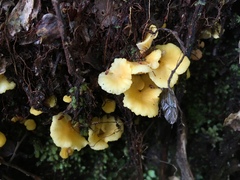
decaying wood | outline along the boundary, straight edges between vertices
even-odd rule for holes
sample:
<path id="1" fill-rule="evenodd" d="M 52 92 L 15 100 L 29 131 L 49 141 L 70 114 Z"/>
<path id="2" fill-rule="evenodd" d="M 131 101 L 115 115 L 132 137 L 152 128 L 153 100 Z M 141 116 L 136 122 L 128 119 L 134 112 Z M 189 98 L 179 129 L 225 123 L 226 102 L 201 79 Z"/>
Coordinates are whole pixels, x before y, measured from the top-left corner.
<path id="1" fill-rule="evenodd" d="M 190 166 L 188 162 L 186 149 L 187 141 L 186 136 L 187 138 L 186 131 L 186 126 L 180 122 L 178 124 L 177 141 L 177 145 L 176 160 L 178 165 L 181 172 L 181 179 L 184 180 L 193 180 L 194 178 L 190 168 Z"/>

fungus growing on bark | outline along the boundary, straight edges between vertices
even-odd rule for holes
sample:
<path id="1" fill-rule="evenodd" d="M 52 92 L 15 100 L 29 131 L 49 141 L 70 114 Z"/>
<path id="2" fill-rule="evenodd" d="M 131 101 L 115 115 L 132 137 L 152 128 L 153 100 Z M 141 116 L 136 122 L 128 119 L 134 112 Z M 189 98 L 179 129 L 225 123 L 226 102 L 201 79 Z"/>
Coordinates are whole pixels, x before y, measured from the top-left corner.
<path id="1" fill-rule="evenodd" d="M 122 58 L 115 58 L 115 59 L 110 68 L 110 69 L 104 72 L 100 73 L 98 79 L 98 83 L 101 87 L 104 90 L 109 93 L 118 95 L 126 91 L 131 86 L 132 80 L 131 69 L 130 65 L 126 59 Z"/>
<path id="2" fill-rule="evenodd" d="M 7 90 L 11 90 L 15 88 L 16 84 L 13 82 L 9 82 L 4 74 L 0 74 L 0 94 L 2 94 L 6 92 Z"/>
<path id="3" fill-rule="evenodd" d="M 137 75 L 133 76 L 133 82 L 130 88 L 124 94 L 124 100 L 123 98 L 124 107 L 128 108 L 137 115 L 152 117 L 156 116 L 158 113 L 159 96 L 162 90 L 157 87 L 153 81 L 149 78 L 147 74 L 143 75 Z"/>
<path id="4" fill-rule="evenodd" d="M 108 116 L 106 115 L 101 118 L 95 117 L 92 120 L 92 124 L 90 128 L 89 129 L 89 139 L 88 137 L 89 145 L 90 147 L 95 150 L 102 150 L 108 148 L 109 145 L 108 144 L 109 141 L 114 141 L 118 140 L 121 136 L 124 130 L 124 127 L 122 121 L 119 119 L 118 118 L 116 119 L 112 116 Z"/>
<path id="5" fill-rule="evenodd" d="M 74 150 L 78 150 L 79 151 L 88 144 L 87 140 L 82 136 L 80 135 L 78 127 L 74 127 L 71 123 L 71 117 L 67 114 L 60 113 L 52 117 L 52 122 L 50 128 L 50 135 L 53 140 L 56 146 L 63 148 L 70 148 Z"/>

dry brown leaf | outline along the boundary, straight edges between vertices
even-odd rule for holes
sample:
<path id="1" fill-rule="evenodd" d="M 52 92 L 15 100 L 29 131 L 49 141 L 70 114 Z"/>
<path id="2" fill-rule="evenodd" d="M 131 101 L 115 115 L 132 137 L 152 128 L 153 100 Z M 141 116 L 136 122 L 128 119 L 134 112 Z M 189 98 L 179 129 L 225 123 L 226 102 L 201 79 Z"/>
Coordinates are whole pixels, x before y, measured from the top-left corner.
<path id="1" fill-rule="evenodd" d="M 14 8 L 9 16 L 7 23 L 7 27 L 9 32 L 11 36 L 15 36 L 15 34 L 19 32 L 23 29 L 26 31 L 28 31 L 30 27 L 31 23 L 32 20 L 37 17 L 39 11 L 41 6 L 40 0 L 20 0 Z"/>

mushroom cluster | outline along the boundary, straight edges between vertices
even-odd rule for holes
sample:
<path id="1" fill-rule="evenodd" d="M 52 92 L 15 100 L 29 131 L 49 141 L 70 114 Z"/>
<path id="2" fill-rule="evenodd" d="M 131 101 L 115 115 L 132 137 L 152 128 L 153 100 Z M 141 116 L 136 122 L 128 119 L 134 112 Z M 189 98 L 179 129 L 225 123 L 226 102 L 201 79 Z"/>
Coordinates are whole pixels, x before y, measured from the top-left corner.
<path id="1" fill-rule="evenodd" d="M 24 125 L 28 131 L 32 131 L 36 129 L 37 126 L 35 120 L 31 119 L 26 119 L 20 116 L 15 116 L 10 120 L 14 123 L 19 122 L 19 123 L 24 124 Z"/>
<path id="2" fill-rule="evenodd" d="M 124 129 L 123 122 L 118 118 L 113 117 L 108 114 L 100 118 L 96 117 L 92 119 L 91 124 L 88 131 L 88 142 L 80 133 L 79 125 L 77 122 L 74 126 L 71 122 L 71 117 L 67 114 L 60 113 L 52 117 L 52 122 L 50 128 L 50 135 L 55 145 L 61 148 L 60 155 L 63 159 L 69 158 L 68 157 L 73 154 L 74 150 L 79 151 L 87 145 L 88 145 L 94 150 L 102 150 L 108 148 L 108 141 L 115 141 L 120 138 L 122 134 Z M 104 104 L 103 109 L 111 112 L 115 110 L 115 102 L 112 100 L 107 99 L 107 100 Z M 107 103 L 107 107 L 104 107 L 106 105 Z"/>
<path id="3" fill-rule="evenodd" d="M 163 88 L 172 88 L 176 84 L 178 80 L 178 76 L 184 73 L 188 68 L 190 64 L 188 57 L 184 55 L 180 48 L 175 45 L 171 43 L 163 45 L 156 45 L 151 52 L 146 55 L 143 61 L 129 60 L 122 58 L 115 58 L 109 69 L 104 72 L 100 73 L 98 79 L 98 83 L 104 91 L 113 94 L 117 95 L 124 94 L 123 103 L 124 107 L 128 108 L 137 115 L 146 116 L 150 118 L 157 116 L 158 112 L 159 97 L 161 92 Z M 142 42 L 137 43 L 137 47 L 142 55 L 147 53 L 153 41 L 156 38 L 158 33 L 155 25 L 151 25 L 149 28 L 149 31 Z"/>
<path id="4" fill-rule="evenodd" d="M 111 116 L 106 115 L 101 118 L 95 117 L 92 120 L 92 124 L 88 131 L 89 139 L 88 137 L 89 145 L 90 147 L 95 150 L 102 150 L 108 148 L 108 142 L 110 141 L 114 141 L 118 140 L 121 136 L 124 128 L 123 123 L 119 118 L 116 118 L 112 116 Z"/>

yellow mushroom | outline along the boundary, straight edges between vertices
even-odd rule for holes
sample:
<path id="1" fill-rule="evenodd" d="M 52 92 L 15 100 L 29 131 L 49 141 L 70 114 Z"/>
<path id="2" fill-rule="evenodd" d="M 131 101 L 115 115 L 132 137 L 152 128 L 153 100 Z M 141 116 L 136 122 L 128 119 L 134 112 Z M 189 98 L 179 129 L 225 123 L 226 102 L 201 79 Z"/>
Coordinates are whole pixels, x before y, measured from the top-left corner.
<path id="1" fill-rule="evenodd" d="M 221 35 L 224 31 L 224 30 L 221 25 L 222 24 L 219 24 L 218 22 L 216 23 L 211 27 L 208 27 L 201 31 L 200 35 L 200 39 L 208 39 L 210 38 L 219 39 Z"/>
<path id="2" fill-rule="evenodd" d="M 6 137 L 1 131 L 0 134 L 0 147 L 3 147 L 5 145 L 6 141 Z"/>
<path id="3" fill-rule="evenodd" d="M 175 45 L 171 43 L 169 43 L 165 45 L 157 45 L 156 48 L 160 49 L 162 52 L 162 56 L 160 60 L 161 64 L 162 63 L 171 70 L 173 70 L 177 67 L 177 69 L 175 71 L 178 75 L 183 74 L 188 68 L 190 64 L 190 62 L 187 56 L 186 55 L 185 57 L 180 48 Z M 177 66 L 178 64 L 179 64 L 178 68 Z"/>
<path id="4" fill-rule="evenodd" d="M 67 114 L 60 113 L 52 117 L 52 122 L 50 128 L 50 135 L 53 140 L 56 146 L 63 148 L 71 148 L 74 150 L 80 150 L 88 144 L 88 143 L 84 137 L 80 135 L 79 130 L 77 127 L 73 127 L 71 123 L 71 117 Z"/>
<path id="5" fill-rule="evenodd" d="M 190 58 L 192 60 L 200 60 L 202 57 L 202 51 L 199 49 L 196 49 L 192 50 Z"/>
<path id="6" fill-rule="evenodd" d="M 57 99 L 55 95 L 53 95 L 49 97 L 45 100 L 45 104 L 46 103 L 48 107 L 52 108 L 56 106 L 57 102 Z"/>
<path id="7" fill-rule="evenodd" d="M 131 74 L 143 74 L 151 72 L 152 70 L 148 64 L 147 65 L 146 61 L 141 61 L 137 62 L 129 62 L 131 69 Z"/>
<path id="8" fill-rule="evenodd" d="M 100 73 L 98 79 L 98 83 L 101 87 L 104 90 L 109 93 L 118 95 L 126 91 L 130 87 L 132 82 L 131 69 L 130 65 L 125 58 L 115 58 L 115 59 L 110 68 L 110 69 L 105 72 Z"/>
<path id="9" fill-rule="evenodd" d="M 71 96 L 67 95 L 64 95 L 63 100 L 64 102 L 69 103 L 73 100 L 72 99 Z"/>
<path id="10" fill-rule="evenodd" d="M 30 110 L 30 114 L 37 116 L 43 113 L 42 112 L 41 110 L 37 110 L 33 107 L 31 107 Z"/>
<path id="11" fill-rule="evenodd" d="M 157 37 L 158 33 L 157 27 L 155 25 L 151 25 L 149 28 L 149 32 L 146 35 L 143 41 L 136 44 L 136 45 L 140 51 L 140 53 L 144 53 L 145 52 L 151 47 L 153 40 L 154 39 Z"/>
<path id="12" fill-rule="evenodd" d="M 154 69 L 158 68 L 159 64 L 159 61 L 161 57 L 161 50 L 159 49 L 155 49 L 157 50 L 153 50 L 150 54 L 146 56 L 144 61 L 133 62 L 129 62 L 130 66 L 131 66 L 132 74 L 143 74 L 148 73 L 152 71 L 152 69 Z"/>
<path id="13" fill-rule="evenodd" d="M 161 89 L 157 87 L 153 81 L 149 78 L 147 74 L 143 75 L 134 75 L 133 77 L 133 81 L 132 85 L 129 90 L 128 90 L 124 93 L 124 97 L 123 101 L 124 107 L 128 108 L 137 115 L 152 117 L 156 116 L 158 113 L 159 107 L 158 109 L 159 100 L 159 96 L 162 91 Z"/>
<path id="14" fill-rule="evenodd" d="M 25 125 L 27 130 L 31 131 L 36 129 L 36 124 L 34 120 L 32 119 L 27 119 L 26 121 L 25 119 L 24 125 Z"/>
<path id="15" fill-rule="evenodd" d="M 203 30 L 200 32 L 200 39 L 208 39 L 212 37 L 211 28 L 207 28 Z"/>
<path id="16" fill-rule="evenodd" d="M 89 129 L 89 139 L 88 137 L 89 145 L 90 147 L 95 150 L 102 150 L 108 148 L 109 145 L 108 144 L 109 141 L 114 141 L 118 140 L 121 136 L 124 130 L 124 127 L 122 121 L 119 119 L 118 118 L 116 119 L 112 116 L 108 116 L 106 115 L 101 118 L 96 118 L 98 117 L 93 118 L 91 123 L 92 123 L 91 127 Z"/>
<path id="17" fill-rule="evenodd" d="M 73 149 L 71 148 L 61 148 L 61 150 L 59 154 L 61 158 L 62 157 L 64 159 L 65 159 L 72 155 L 73 153 Z"/>
<path id="18" fill-rule="evenodd" d="M 102 108 L 105 113 L 111 113 L 115 111 L 116 106 L 116 102 L 113 100 L 109 99 L 105 99 L 102 105 Z"/>
<path id="19" fill-rule="evenodd" d="M 155 69 L 159 67 L 159 61 L 161 57 L 161 50 L 159 49 L 155 49 L 157 50 L 153 50 L 150 54 L 145 57 L 145 60 L 149 66 L 153 69 Z"/>
<path id="20" fill-rule="evenodd" d="M 149 76 L 150 78 L 158 87 L 163 88 L 168 88 L 168 81 L 170 82 L 169 85 L 171 87 L 172 87 L 176 84 L 178 79 L 178 75 L 176 73 L 172 73 L 172 71 L 164 64 L 166 63 L 160 62 L 160 64 L 158 68 L 149 73 Z M 173 75 L 171 77 L 171 74 Z M 171 79 L 170 81 L 170 77 Z"/>
<path id="21" fill-rule="evenodd" d="M 19 121 L 21 124 L 24 120 L 24 118 L 20 116 L 17 115 L 11 118 L 11 122 L 14 122 L 15 123 Z"/>
<path id="22" fill-rule="evenodd" d="M 2 94 L 6 92 L 7 90 L 11 90 L 15 88 L 16 84 L 13 82 L 9 82 L 4 74 L 0 74 L 0 94 Z"/>

